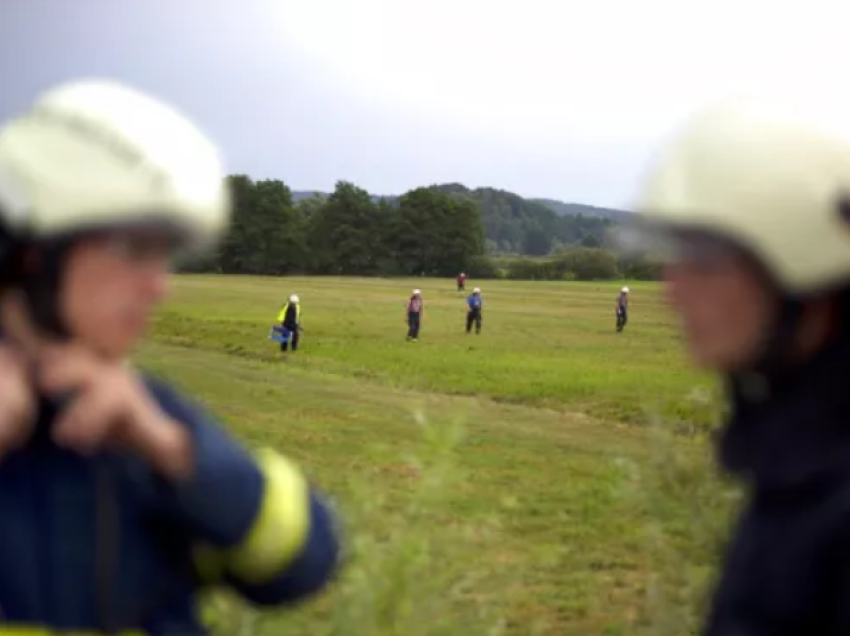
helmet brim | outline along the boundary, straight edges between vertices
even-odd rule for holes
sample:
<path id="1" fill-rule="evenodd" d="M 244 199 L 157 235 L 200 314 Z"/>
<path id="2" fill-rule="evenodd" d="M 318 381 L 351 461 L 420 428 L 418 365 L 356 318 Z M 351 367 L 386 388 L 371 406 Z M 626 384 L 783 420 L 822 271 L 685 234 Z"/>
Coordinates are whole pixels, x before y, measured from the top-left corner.
<path id="1" fill-rule="evenodd" d="M 684 260 L 692 260 L 703 261 L 729 257 L 741 254 L 745 251 L 733 241 L 709 229 L 693 226 L 683 227 L 672 224 L 642 219 L 635 219 L 614 227 L 607 232 L 606 242 L 625 259 L 641 259 L 661 263 L 671 263 Z"/>
<path id="2" fill-rule="evenodd" d="M 128 232 L 160 235 L 170 243 L 174 252 L 183 256 L 201 253 L 213 247 L 218 242 L 218 237 L 199 233 L 185 224 L 175 221 L 170 215 L 156 214 L 136 216 L 125 220 L 86 224 L 44 235 L 26 237 L 27 242 L 50 243 L 61 243 L 72 242 L 94 236 L 118 232 Z"/>

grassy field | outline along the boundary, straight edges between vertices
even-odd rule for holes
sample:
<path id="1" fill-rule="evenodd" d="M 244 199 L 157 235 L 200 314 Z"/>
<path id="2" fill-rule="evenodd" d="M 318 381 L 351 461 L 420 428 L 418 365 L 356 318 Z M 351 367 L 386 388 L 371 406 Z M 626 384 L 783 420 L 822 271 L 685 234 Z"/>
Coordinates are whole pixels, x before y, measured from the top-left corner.
<path id="1" fill-rule="evenodd" d="M 192 277 L 178 278 L 171 303 L 158 316 L 152 341 L 141 351 L 140 362 L 198 396 L 249 444 L 271 444 L 295 458 L 330 492 L 345 515 L 351 560 L 342 578 L 328 594 L 299 608 L 261 617 L 219 599 L 215 616 L 222 634 L 341 636 L 620 635 L 682 636 L 692 629 L 734 493 L 714 476 L 704 435 L 716 420 L 713 382 L 689 371 L 674 324 L 655 285 L 631 284 L 630 324 L 622 335 L 613 330 L 617 283 L 483 283 L 485 310 L 483 335 L 465 335 L 463 298 L 448 280 Z M 289 293 L 302 296 L 304 331 L 301 351 L 283 357 L 266 333 Z M 413 286 L 423 289 L 426 307 L 420 343 L 405 342 L 404 306 Z"/>

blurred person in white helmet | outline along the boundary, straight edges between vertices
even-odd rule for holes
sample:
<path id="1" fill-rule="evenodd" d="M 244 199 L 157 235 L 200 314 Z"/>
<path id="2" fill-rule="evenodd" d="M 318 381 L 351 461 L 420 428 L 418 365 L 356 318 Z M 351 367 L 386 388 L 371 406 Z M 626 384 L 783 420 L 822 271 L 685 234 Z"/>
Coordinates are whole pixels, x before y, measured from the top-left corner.
<path id="1" fill-rule="evenodd" d="M 481 295 L 481 291 L 479 287 L 475 287 L 472 293 L 467 299 L 466 303 L 467 307 L 466 332 L 467 334 L 471 333 L 473 325 L 475 326 L 475 333 L 480 335 L 482 325 L 483 303 Z"/>
<path id="2" fill-rule="evenodd" d="M 616 301 L 616 328 L 617 332 L 622 332 L 624 329 L 628 321 L 628 313 L 629 291 L 629 287 L 622 287 Z"/>
<path id="3" fill-rule="evenodd" d="M 280 343 L 280 350 L 286 353 L 291 343 L 291 349 L 293 352 L 297 351 L 300 340 L 301 324 L 301 305 L 299 296 L 293 293 L 289 298 L 287 303 L 282 307 L 277 316 L 277 321 L 281 326 L 287 335 L 287 339 Z"/>
<path id="4" fill-rule="evenodd" d="M 196 405 L 162 381 L 137 373 L 125 362 L 144 333 L 152 311 L 165 295 L 171 258 L 182 251 L 214 244 L 227 228 L 230 208 L 217 149 L 191 122 L 168 106 L 133 89 L 108 81 L 77 81 L 48 90 L 30 108 L 0 128 L 0 496 L 0 605 L 5 633 L 143 633 L 155 636 L 205 633 L 196 611 L 198 593 L 207 585 L 226 585 L 256 605 L 281 605 L 317 592 L 329 581 L 338 563 L 338 543 L 331 510 L 297 467 L 276 452 L 248 453 Z"/>
<path id="5" fill-rule="evenodd" d="M 661 257 L 668 299 L 682 321 L 689 351 L 697 366 L 723 375 L 730 409 L 717 443 L 721 466 L 745 484 L 747 497 L 725 552 L 722 570 L 702 633 L 706 636 L 834 636 L 850 634 L 850 405 L 847 370 L 850 366 L 850 140 L 842 124 L 792 103 L 732 100 L 699 112 L 666 147 L 648 177 L 638 203 L 639 221 L 618 231 L 621 248 Z"/>
<path id="6" fill-rule="evenodd" d="M 406 305 L 406 324 L 408 325 L 407 340 L 411 342 L 418 342 L 421 325 L 421 320 L 424 313 L 424 303 L 420 289 L 414 289 Z"/>

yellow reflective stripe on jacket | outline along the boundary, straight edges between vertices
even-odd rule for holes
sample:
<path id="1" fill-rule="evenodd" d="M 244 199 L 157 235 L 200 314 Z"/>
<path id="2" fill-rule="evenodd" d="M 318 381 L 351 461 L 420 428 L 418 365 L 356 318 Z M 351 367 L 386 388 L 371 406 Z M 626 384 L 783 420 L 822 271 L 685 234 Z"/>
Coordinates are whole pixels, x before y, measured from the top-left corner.
<path id="1" fill-rule="evenodd" d="M 0 636 L 105 636 L 103 632 L 93 631 L 74 631 L 56 630 L 48 627 L 38 626 L 8 626 L 0 624 Z M 111 634 L 109 636 L 146 636 L 146 632 L 134 630 L 132 631 L 124 631 Z"/>
<path id="2" fill-rule="evenodd" d="M 309 484 L 301 471 L 286 458 L 270 450 L 264 450 L 257 454 L 257 462 L 265 478 L 263 498 L 260 509 L 250 530 L 241 544 L 223 552 L 206 546 L 196 548 L 195 563 L 202 580 L 213 582 L 221 579 L 224 569 L 248 583 L 261 583 L 269 580 L 282 571 L 296 558 L 307 539 L 310 529 L 310 495 Z"/>
<path id="3" fill-rule="evenodd" d="M 288 309 L 291 303 L 286 303 L 279 313 L 277 318 L 277 322 L 282 323 L 284 320 Z M 300 323 L 301 305 L 300 303 L 296 305 L 296 321 Z"/>

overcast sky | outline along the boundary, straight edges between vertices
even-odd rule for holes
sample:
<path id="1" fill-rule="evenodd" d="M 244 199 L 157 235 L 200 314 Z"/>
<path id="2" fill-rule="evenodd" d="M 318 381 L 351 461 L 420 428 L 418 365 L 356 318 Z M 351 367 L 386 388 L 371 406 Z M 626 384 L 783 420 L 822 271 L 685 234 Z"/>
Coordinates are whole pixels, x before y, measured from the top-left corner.
<path id="1" fill-rule="evenodd" d="M 821 0 L 582 0 L 1 0 L 0 13 L 0 118 L 8 117 L 51 83 L 78 76 L 104 76 L 125 80 L 168 99 L 193 116 L 224 148 L 231 171 L 284 180 L 294 189 L 331 189 L 337 179 L 351 180 L 375 193 L 394 194 L 419 185 L 451 181 L 473 186 L 494 186 L 522 194 L 601 205 L 627 206 L 651 150 L 688 112 L 705 100 L 736 90 L 783 85 L 815 86 L 850 115 L 850 45 L 847 27 L 850 3 Z"/>

